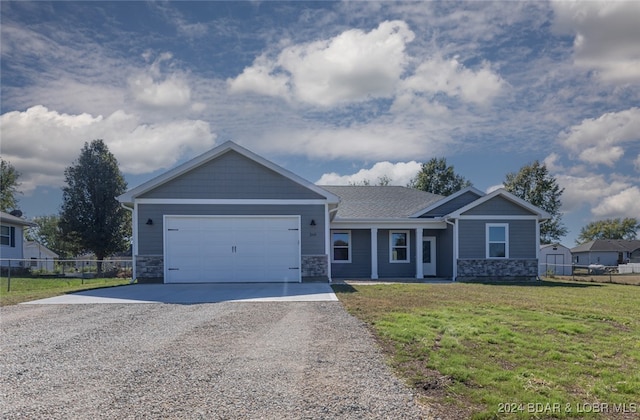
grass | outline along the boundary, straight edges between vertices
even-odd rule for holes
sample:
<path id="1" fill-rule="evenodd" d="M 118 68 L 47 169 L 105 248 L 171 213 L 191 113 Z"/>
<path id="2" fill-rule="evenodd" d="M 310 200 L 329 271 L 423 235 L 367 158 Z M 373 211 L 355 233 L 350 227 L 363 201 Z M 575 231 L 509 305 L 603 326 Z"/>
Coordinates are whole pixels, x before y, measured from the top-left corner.
<path id="1" fill-rule="evenodd" d="M 68 293 L 97 288 L 128 284 L 131 280 L 118 278 L 101 278 L 91 279 L 69 278 L 11 278 L 10 291 L 7 291 L 8 287 L 8 280 L 5 276 L 0 279 L 0 306 L 5 306 L 33 300 L 56 296 Z"/>
<path id="2" fill-rule="evenodd" d="M 505 418 L 566 418 L 570 417 L 605 418 L 632 418 L 616 412 L 625 410 L 640 413 L 640 289 L 634 286 L 585 284 L 545 281 L 526 285 L 443 284 L 338 285 L 333 288 L 349 312 L 371 325 L 393 367 L 404 380 L 418 392 L 422 399 L 442 413 L 458 413 L 455 417 L 482 419 Z M 593 412 L 602 407 L 608 403 L 605 413 Z"/>
<path id="3" fill-rule="evenodd" d="M 557 276 L 547 277 L 547 279 L 554 280 L 587 282 L 606 283 L 610 283 L 632 285 L 640 285 L 640 274 L 598 274 L 600 275 L 592 274 L 585 274 L 577 274 L 574 276 Z"/>

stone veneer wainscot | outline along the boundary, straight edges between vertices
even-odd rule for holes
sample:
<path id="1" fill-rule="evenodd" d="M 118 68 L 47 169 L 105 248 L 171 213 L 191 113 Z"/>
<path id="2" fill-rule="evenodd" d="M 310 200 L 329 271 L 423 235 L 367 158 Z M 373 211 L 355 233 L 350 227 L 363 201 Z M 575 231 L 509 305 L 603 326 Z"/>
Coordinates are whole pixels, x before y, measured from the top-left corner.
<path id="1" fill-rule="evenodd" d="M 457 276 L 456 280 L 464 281 L 465 280 L 486 280 L 496 278 L 517 280 L 522 279 L 533 280 L 537 278 L 538 270 L 538 259 L 459 259 L 457 262 Z"/>

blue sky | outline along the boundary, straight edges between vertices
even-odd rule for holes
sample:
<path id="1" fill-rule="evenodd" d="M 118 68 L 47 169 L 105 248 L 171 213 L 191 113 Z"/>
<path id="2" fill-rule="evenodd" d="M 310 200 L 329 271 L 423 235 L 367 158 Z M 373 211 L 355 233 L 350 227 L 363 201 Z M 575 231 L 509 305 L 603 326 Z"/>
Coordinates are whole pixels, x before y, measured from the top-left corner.
<path id="1" fill-rule="evenodd" d="M 640 217 L 640 24 L 640 2 L 304 2 L 2 2 L 1 6 L 1 153 L 21 174 L 20 206 L 27 217 L 58 213 L 64 169 L 75 161 L 85 141 L 104 138 L 132 187 L 227 140 L 233 140 L 315 183 L 342 184 L 386 176 L 403 186 L 416 174 L 421 162 L 442 156 L 483 192 L 500 185 L 506 175 L 535 160 L 544 161 L 565 191 L 562 197 L 565 223 L 570 231 L 563 241 L 569 247 L 585 223 L 609 217 Z"/>

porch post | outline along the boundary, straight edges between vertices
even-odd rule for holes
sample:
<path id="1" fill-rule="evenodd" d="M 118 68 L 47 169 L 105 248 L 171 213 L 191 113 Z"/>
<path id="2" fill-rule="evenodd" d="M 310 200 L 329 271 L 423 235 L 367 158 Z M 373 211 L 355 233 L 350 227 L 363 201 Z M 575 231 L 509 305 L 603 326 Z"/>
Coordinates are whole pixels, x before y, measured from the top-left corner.
<path id="1" fill-rule="evenodd" d="M 421 279 L 424 277 L 423 268 L 423 229 L 423 227 L 416 228 L 416 259 L 415 257 L 416 263 L 416 278 Z"/>
<path id="2" fill-rule="evenodd" d="M 377 244 L 378 232 L 378 228 L 371 228 L 371 279 L 378 279 L 378 248 Z"/>

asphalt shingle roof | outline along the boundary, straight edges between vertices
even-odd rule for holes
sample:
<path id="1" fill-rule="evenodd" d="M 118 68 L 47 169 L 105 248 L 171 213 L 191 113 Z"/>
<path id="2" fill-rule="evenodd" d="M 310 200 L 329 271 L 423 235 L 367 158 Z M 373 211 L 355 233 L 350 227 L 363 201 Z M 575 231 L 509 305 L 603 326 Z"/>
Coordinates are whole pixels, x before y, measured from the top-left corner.
<path id="1" fill-rule="evenodd" d="M 341 201 L 335 219 L 374 219 L 379 218 L 383 219 L 406 218 L 444 198 L 442 196 L 400 186 L 320 186 L 324 189 L 340 197 Z"/>
<path id="2" fill-rule="evenodd" d="M 619 252 L 626 251 L 630 252 L 640 248 L 640 240 L 623 240 L 601 239 L 590 241 L 585 243 L 571 249 L 573 253 L 579 252 L 598 251 L 614 251 Z"/>

